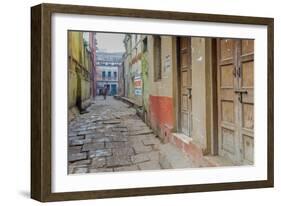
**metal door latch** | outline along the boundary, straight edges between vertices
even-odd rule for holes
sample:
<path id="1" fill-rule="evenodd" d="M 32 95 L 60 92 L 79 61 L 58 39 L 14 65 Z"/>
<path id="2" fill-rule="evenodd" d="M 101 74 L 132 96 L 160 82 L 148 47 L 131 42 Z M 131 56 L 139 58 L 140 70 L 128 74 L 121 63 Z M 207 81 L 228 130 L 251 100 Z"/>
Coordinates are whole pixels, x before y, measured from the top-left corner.
<path id="1" fill-rule="evenodd" d="M 234 91 L 236 94 L 240 94 L 239 95 L 238 99 L 241 104 L 243 101 L 242 99 L 243 95 L 243 94 L 247 94 L 249 92 L 246 90 L 236 90 Z"/>

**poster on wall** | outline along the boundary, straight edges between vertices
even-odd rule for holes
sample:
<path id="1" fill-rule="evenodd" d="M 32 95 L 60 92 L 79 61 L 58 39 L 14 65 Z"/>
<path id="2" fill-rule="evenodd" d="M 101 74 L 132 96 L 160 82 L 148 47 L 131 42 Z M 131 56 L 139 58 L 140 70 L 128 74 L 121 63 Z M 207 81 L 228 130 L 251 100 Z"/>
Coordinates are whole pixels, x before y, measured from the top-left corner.
<path id="1" fill-rule="evenodd" d="M 139 74 L 138 76 L 136 76 L 134 80 L 135 90 L 135 95 L 137 96 L 141 96 L 142 94 L 142 80 Z"/>

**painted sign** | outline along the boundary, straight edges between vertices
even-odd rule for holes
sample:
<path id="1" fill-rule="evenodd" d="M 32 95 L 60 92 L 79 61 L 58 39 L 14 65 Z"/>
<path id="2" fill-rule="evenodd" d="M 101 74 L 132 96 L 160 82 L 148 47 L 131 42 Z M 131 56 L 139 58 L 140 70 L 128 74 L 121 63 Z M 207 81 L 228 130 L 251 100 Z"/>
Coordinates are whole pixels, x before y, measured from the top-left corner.
<path id="1" fill-rule="evenodd" d="M 141 96 L 142 94 L 142 80 L 140 76 L 136 76 L 134 79 L 135 94 L 137 96 Z"/>
<path id="2" fill-rule="evenodd" d="M 171 57 L 170 55 L 166 55 L 164 60 L 163 73 L 162 78 L 168 78 L 169 74 L 171 70 Z"/>

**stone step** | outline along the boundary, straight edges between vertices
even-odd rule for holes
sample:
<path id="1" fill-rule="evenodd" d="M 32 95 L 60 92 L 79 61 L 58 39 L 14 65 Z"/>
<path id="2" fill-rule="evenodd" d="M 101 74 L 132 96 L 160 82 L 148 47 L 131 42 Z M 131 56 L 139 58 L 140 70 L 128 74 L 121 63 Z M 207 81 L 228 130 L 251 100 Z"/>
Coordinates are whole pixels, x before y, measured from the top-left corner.
<path id="1" fill-rule="evenodd" d="M 192 163 L 192 162 L 188 157 L 188 156 L 184 154 L 181 150 L 174 145 L 169 143 L 165 143 L 167 144 L 160 145 L 159 150 L 160 150 L 159 161 L 162 168 L 167 169 L 174 169 L 187 168 L 191 168 L 195 167 Z"/>
<path id="2" fill-rule="evenodd" d="M 204 156 L 204 158 L 206 165 L 203 166 L 219 167 L 226 166 L 231 166 L 235 165 L 231 160 L 226 158 L 227 157 L 217 156 L 208 155 Z"/>

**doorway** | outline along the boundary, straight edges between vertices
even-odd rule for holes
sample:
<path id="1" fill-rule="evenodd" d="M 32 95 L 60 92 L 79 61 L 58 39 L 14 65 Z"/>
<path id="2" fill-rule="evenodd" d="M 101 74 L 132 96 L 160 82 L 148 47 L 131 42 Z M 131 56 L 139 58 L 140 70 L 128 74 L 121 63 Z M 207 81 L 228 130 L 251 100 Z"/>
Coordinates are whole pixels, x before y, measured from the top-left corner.
<path id="1" fill-rule="evenodd" d="M 217 75 L 218 112 L 218 125 L 219 155 L 227 157 L 237 164 L 253 164 L 254 142 L 254 40 L 221 39 L 217 39 L 218 60 Z"/>
<path id="2" fill-rule="evenodd" d="M 115 84 L 111 84 L 111 94 L 109 95 L 113 96 L 117 94 L 117 85 Z"/>
<path id="3" fill-rule="evenodd" d="M 179 93 L 180 109 L 179 128 L 180 132 L 181 132 L 187 136 L 190 137 L 192 136 L 192 78 L 191 57 L 191 37 L 180 37 L 178 42 L 179 46 L 179 77 L 180 75 L 179 82 Z"/>

